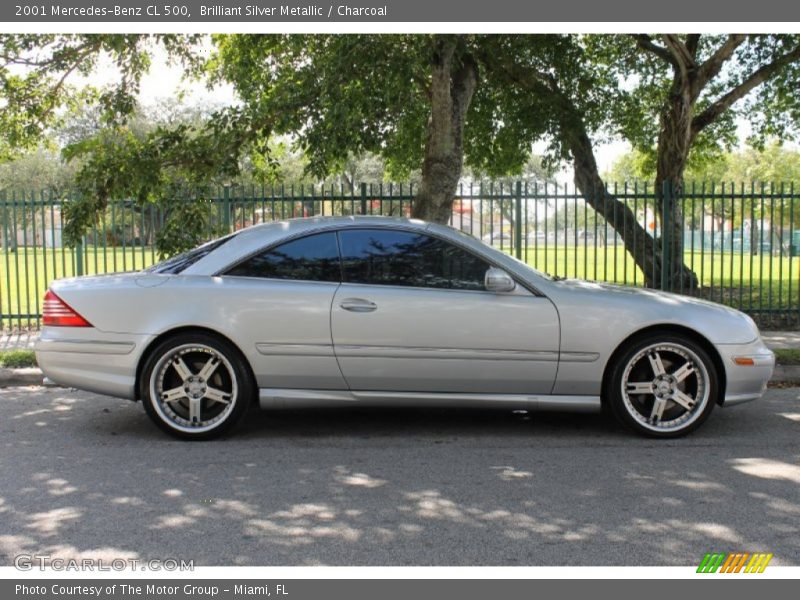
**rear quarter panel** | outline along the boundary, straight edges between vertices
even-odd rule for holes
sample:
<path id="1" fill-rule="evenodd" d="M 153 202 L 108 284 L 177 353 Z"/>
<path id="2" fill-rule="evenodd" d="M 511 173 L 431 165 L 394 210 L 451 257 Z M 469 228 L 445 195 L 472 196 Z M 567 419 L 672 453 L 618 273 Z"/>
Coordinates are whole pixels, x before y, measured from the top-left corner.
<path id="1" fill-rule="evenodd" d="M 52 290 L 87 319 L 98 331 L 150 339 L 178 328 L 203 327 L 225 336 L 239 348 L 252 367 L 259 387 L 299 387 L 329 389 L 344 389 L 344 383 L 333 352 L 330 334 L 330 305 L 338 284 L 309 282 L 262 280 L 237 277 L 220 277 L 201 275 L 164 275 L 133 274 L 124 276 L 73 279 L 55 283 Z M 144 349 L 140 347 L 135 350 L 140 356 Z"/>

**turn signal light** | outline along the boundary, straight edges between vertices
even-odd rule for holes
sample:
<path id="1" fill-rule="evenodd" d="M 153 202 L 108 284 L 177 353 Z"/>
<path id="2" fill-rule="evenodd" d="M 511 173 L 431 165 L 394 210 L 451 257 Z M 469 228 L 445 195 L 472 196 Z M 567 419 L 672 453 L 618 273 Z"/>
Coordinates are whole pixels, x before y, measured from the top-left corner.
<path id="1" fill-rule="evenodd" d="M 44 297 L 43 306 L 43 325 L 48 326 L 83 327 L 91 327 L 91 324 L 87 321 L 67 304 L 51 290 L 48 290 Z"/>
<path id="2" fill-rule="evenodd" d="M 754 366 L 755 362 L 753 358 L 747 357 L 735 357 L 734 360 L 735 364 L 742 366 Z"/>

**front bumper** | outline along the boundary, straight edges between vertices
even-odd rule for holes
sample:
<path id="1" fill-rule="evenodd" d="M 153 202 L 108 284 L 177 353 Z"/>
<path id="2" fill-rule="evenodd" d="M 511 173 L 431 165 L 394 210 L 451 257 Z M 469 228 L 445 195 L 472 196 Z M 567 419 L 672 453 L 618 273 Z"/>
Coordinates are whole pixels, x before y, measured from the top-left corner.
<path id="1" fill-rule="evenodd" d="M 765 391 L 775 366 L 775 355 L 764 343 L 760 337 L 749 344 L 720 344 L 716 346 L 720 354 L 725 369 L 726 381 L 726 388 L 723 406 L 731 406 L 760 398 Z"/>

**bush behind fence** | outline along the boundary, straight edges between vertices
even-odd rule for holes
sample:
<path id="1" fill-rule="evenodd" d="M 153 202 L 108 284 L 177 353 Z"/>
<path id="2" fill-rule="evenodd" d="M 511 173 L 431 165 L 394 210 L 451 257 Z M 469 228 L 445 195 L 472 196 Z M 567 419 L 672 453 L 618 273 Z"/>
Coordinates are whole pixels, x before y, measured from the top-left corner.
<path id="1" fill-rule="evenodd" d="M 800 322 L 800 208 L 793 184 L 750 184 L 686 184 L 683 193 L 673 199 L 683 208 L 683 263 L 698 275 L 698 287 L 671 290 L 727 304 L 751 314 L 764 327 L 796 327 Z M 62 206 L 71 199 L 51 193 L 0 191 L 0 317 L 4 330 L 38 328 L 41 323 L 41 299 L 49 283 L 55 278 L 136 270 L 148 267 L 159 260 L 154 242 L 165 223 L 165 212 L 152 204 L 141 205 L 129 199 L 115 199 L 77 247 L 64 246 Z M 459 186 L 449 224 L 550 274 L 637 286 L 647 285 L 645 276 L 625 249 L 620 235 L 574 188 L 549 184 L 491 183 Z M 415 189 L 412 185 L 364 184 L 352 188 L 233 186 L 209 191 L 204 227 L 208 238 L 255 224 L 297 217 L 365 214 L 370 215 L 410 216 Z M 626 205 L 647 236 L 661 236 L 661 220 L 653 187 L 637 183 L 597 191 L 601 206 L 611 195 Z"/>

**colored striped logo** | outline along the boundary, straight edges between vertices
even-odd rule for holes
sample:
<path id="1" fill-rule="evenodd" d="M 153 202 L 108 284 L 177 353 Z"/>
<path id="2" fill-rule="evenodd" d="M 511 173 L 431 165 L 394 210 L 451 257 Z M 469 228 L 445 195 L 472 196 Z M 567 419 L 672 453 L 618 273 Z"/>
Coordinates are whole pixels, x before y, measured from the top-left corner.
<path id="1" fill-rule="evenodd" d="M 739 552 L 735 553 L 706 553 L 696 571 L 698 573 L 763 573 L 769 563 L 773 557 L 773 553 L 754 553 Z"/>

